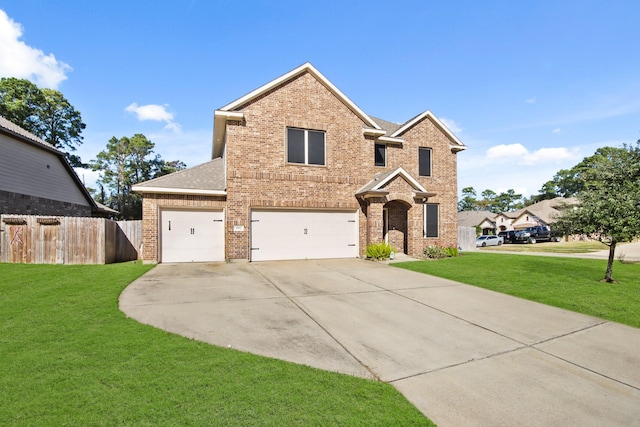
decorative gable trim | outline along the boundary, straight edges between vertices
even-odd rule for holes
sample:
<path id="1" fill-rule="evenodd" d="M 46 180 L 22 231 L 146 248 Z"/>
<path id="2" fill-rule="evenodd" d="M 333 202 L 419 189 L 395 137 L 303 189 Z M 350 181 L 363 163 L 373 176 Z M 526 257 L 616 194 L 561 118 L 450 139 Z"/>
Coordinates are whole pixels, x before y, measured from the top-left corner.
<path id="1" fill-rule="evenodd" d="M 427 199 L 436 195 L 437 193 L 429 192 L 417 181 L 401 167 L 381 176 L 377 175 L 374 179 L 364 186 L 356 193 L 356 197 L 363 199 L 375 197 L 382 197 L 390 193 L 382 187 L 398 176 L 401 176 L 412 188 L 414 198 L 424 201 Z"/>
<path id="2" fill-rule="evenodd" d="M 450 145 L 451 150 L 455 152 L 463 151 L 467 148 L 430 110 L 429 110 L 425 111 L 407 122 L 389 136 L 395 138 L 400 138 L 401 135 L 421 121 L 426 118 L 430 119 L 452 142 Z"/>
<path id="3" fill-rule="evenodd" d="M 372 119 L 322 74 L 310 63 L 306 63 L 283 75 L 260 87 L 240 98 L 220 108 L 219 111 L 230 111 L 235 110 L 241 107 L 245 104 L 296 77 L 306 72 L 311 74 L 359 117 L 368 127 L 376 129 L 381 129 L 379 125 Z"/>
<path id="4" fill-rule="evenodd" d="M 380 189 L 394 178 L 397 176 L 401 176 L 414 187 L 414 191 L 415 190 L 426 193 L 428 191 L 424 187 L 409 174 L 401 167 L 398 168 L 382 180 L 376 185 L 371 190 L 378 190 Z"/>

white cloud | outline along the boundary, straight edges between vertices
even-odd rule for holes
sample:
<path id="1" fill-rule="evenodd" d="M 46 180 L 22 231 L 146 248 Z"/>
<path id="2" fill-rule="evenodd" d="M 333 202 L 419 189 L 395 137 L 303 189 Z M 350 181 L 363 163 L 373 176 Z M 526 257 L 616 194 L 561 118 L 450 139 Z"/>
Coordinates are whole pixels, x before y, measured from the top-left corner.
<path id="1" fill-rule="evenodd" d="M 125 111 L 136 115 L 137 119 L 140 121 L 158 121 L 167 123 L 164 129 L 177 133 L 181 132 L 181 125 L 178 123 L 173 121 L 175 114 L 167 110 L 168 105 L 150 104 L 140 106 L 134 102 L 124 109 Z"/>
<path id="2" fill-rule="evenodd" d="M 125 111 L 132 113 L 136 115 L 138 120 L 143 121 L 147 120 L 158 121 L 171 122 L 175 115 L 167 110 L 168 105 L 146 104 L 148 105 L 138 106 L 137 103 L 133 103 L 126 107 Z"/>
<path id="3" fill-rule="evenodd" d="M 517 143 L 515 144 L 502 144 L 489 148 L 486 153 L 488 159 L 499 161 L 506 160 L 512 163 L 528 165 L 534 165 L 544 163 L 560 163 L 569 160 L 576 159 L 576 150 L 571 151 L 565 147 L 549 148 L 541 148 L 532 152 L 521 144 Z"/>
<path id="4" fill-rule="evenodd" d="M 66 73 L 73 69 L 67 64 L 57 60 L 53 54 L 45 55 L 43 51 L 32 47 L 20 40 L 23 34 L 23 27 L 11 19 L 4 11 L 0 9 L 0 76 L 29 79 L 39 86 L 56 89 L 61 82 L 67 79 Z"/>
<path id="5" fill-rule="evenodd" d="M 487 150 L 487 157 L 490 159 L 510 158 L 512 159 L 515 157 L 523 157 L 528 154 L 528 150 L 521 144 L 502 144 L 492 147 Z"/>
<path id="6" fill-rule="evenodd" d="M 556 128 L 552 130 L 552 133 L 556 134 L 560 134 L 562 132 L 561 128 Z"/>
<path id="7" fill-rule="evenodd" d="M 440 118 L 441 122 L 452 132 L 455 134 L 462 132 L 463 129 L 457 124 L 454 120 L 446 118 Z"/>
<path id="8" fill-rule="evenodd" d="M 526 99 L 526 103 L 531 104 L 535 104 L 537 100 L 537 98 L 535 97 L 530 98 Z"/>

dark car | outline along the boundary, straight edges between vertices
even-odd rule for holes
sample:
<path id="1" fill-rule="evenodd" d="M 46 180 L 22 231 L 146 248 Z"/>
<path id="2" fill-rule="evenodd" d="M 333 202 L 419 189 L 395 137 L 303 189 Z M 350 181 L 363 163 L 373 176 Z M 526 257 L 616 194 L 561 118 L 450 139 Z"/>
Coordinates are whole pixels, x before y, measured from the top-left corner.
<path id="1" fill-rule="evenodd" d="M 515 239 L 515 235 L 516 231 L 514 230 L 511 230 L 507 231 L 502 231 L 498 233 L 498 236 L 503 238 L 503 242 L 506 243 L 514 243 Z"/>

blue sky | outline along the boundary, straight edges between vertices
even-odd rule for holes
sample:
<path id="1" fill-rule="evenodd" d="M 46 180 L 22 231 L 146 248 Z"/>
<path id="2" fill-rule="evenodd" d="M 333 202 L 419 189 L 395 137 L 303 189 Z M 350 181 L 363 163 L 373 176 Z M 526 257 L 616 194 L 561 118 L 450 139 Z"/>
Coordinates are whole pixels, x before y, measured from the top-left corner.
<path id="1" fill-rule="evenodd" d="M 601 146 L 628 144 L 640 139 L 640 39 L 637 20 L 640 15 L 640 2 L 634 0 L 517 2 L 511 1 L 268 1 L 96 1 L 0 0 L 0 77 L 26 77 L 41 86 L 57 88 L 80 111 L 87 126 L 78 154 L 87 162 L 104 149 L 109 138 L 144 133 L 156 144 L 156 152 L 167 160 L 179 159 L 191 166 L 210 160 L 214 110 L 308 61 L 368 114 L 400 123 L 430 108 L 469 148 L 458 155 L 459 188 L 473 186 L 479 193 L 488 188 L 498 192 L 512 188 L 527 195 L 533 194 L 560 169 L 571 167 Z M 96 174 L 82 170 L 78 172 L 91 186 Z"/>

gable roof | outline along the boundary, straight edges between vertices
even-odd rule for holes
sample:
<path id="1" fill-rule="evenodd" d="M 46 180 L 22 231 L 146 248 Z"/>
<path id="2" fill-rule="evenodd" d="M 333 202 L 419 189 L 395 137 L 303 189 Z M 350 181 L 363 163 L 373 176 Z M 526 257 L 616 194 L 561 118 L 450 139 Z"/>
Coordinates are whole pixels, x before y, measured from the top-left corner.
<path id="1" fill-rule="evenodd" d="M 133 186 L 131 190 L 141 193 L 163 193 L 205 195 L 226 195 L 226 185 L 224 163 L 223 158 L 216 158 L 208 162 L 186 169 L 177 171 Z"/>
<path id="2" fill-rule="evenodd" d="M 495 223 L 494 218 L 496 215 L 490 211 L 482 210 L 476 211 L 459 211 L 457 215 L 458 215 L 458 221 L 457 219 L 458 226 L 471 227 L 479 226 L 481 224 L 486 220 L 492 223 Z"/>
<path id="3" fill-rule="evenodd" d="M 551 199 L 543 200 L 519 210 L 508 213 L 510 218 L 517 219 L 527 214 L 538 218 L 547 224 L 554 222 L 557 217 L 561 215 L 561 212 L 565 205 L 570 205 L 576 202 L 576 198 L 569 198 L 558 197 Z"/>
<path id="4" fill-rule="evenodd" d="M 389 191 L 385 190 L 384 186 L 396 177 L 400 176 L 412 187 L 414 196 L 420 198 L 427 198 L 437 195 L 434 193 L 430 193 L 417 181 L 401 167 L 396 168 L 396 169 L 383 173 L 376 174 L 373 179 L 358 190 L 355 195 L 360 198 L 379 197 L 389 194 Z"/>
<path id="5" fill-rule="evenodd" d="M 454 151 L 462 151 L 467 148 L 446 126 L 443 122 L 438 119 L 430 110 L 426 110 L 426 111 L 409 120 L 393 132 L 389 137 L 396 138 L 400 138 L 401 135 L 420 122 L 425 119 L 429 119 L 441 131 L 451 140 L 451 149 Z"/>
<path id="6" fill-rule="evenodd" d="M 243 116 L 237 110 L 253 100 L 303 74 L 308 73 L 313 76 L 342 102 L 368 126 L 377 130 L 381 130 L 380 126 L 343 93 L 310 63 L 306 62 L 300 66 L 241 97 L 215 111 L 214 116 L 214 137 L 212 158 L 219 157 L 222 153 L 224 145 L 224 135 L 225 121 L 230 120 L 236 121 L 242 120 Z"/>
<path id="7" fill-rule="evenodd" d="M 0 115 L 0 133 L 3 133 L 18 141 L 49 152 L 56 155 L 65 168 L 85 199 L 86 199 L 93 212 L 103 214 L 110 214 L 117 212 L 105 206 L 106 209 L 98 205 L 96 201 L 91 196 L 86 188 L 79 178 L 75 171 L 69 163 L 64 153 L 49 143 L 10 121 L 4 117 Z"/>
<path id="8" fill-rule="evenodd" d="M 224 150 L 226 126 L 226 121 L 240 121 L 244 120 L 244 114 L 239 110 L 248 103 L 272 90 L 305 73 L 311 74 L 363 121 L 363 133 L 377 138 L 381 143 L 392 144 L 403 144 L 401 135 L 427 117 L 451 140 L 451 150 L 455 152 L 461 151 L 467 148 L 435 115 L 428 110 L 414 117 L 403 124 L 399 124 L 369 116 L 362 110 L 310 63 L 306 62 L 300 66 L 222 107 L 214 112 L 214 128 L 212 158 L 221 157 Z"/>

